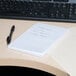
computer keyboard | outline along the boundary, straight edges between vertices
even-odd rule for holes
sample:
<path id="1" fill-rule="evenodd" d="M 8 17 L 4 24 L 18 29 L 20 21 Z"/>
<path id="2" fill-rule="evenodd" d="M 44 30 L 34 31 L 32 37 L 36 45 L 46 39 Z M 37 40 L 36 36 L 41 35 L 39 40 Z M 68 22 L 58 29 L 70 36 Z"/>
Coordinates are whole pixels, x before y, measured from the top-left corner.
<path id="1" fill-rule="evenodd" d="M 76 0 L 0 0 L 0 18 L 4 18 L 17 19 L 24 19 L 29 20 L 27 19 L 32 20 L 39 20 L 54 21 L 61 21 L 72 22 L 76 22 Z"/>

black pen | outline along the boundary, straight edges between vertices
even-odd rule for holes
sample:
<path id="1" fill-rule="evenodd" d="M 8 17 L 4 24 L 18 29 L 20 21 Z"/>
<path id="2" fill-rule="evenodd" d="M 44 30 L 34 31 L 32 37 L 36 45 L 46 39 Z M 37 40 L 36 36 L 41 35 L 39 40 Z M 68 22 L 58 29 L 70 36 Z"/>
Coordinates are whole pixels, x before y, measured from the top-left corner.
<path id="1" fill-rule="evenodd" d="M 12 36 L 15 29 L 15 25 L 14 24 L 11 28 L 9 36 L 7 38 L 7 45 L 10 44 L 11 40 L 12 40 Z"/>

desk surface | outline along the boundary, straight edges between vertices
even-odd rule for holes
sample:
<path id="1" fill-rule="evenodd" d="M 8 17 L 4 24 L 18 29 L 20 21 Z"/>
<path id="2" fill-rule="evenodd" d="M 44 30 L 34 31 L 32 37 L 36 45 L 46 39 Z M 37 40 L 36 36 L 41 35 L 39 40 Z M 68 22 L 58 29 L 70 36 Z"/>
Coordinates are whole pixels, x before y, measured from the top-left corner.
<path id="1" fill-rule="evenodd" d="M 54 67 L 59 69 L 63 71 L 65 71 L 54 59 L 50 56 L 51 55 L 47 53 L 42 57 L 38 57 L 28 54 L 16 51 L 15 51 L 8 49 L 6 42 L 6 38 L 9 34 L 11 26 L 13 25 L 17 26 L 16 27 L 12 40 L 13 40 L 19 36 L 20 35 L 32 25 L 38 22 L 42 22 L 47 24 L 54 25 L 67 28 L 71 27 L 76 26 L 76 24 L 74 23 L 69 23 L 57 22 L 53 22 L 39 21 L 33 21 L 29 20 L 31 21 L 25 20 L 12 20 L 4 19 L 0 19 L 0 65 L 18 65 L 25 66 L 29 66 L 42 69 L 45 69 L 45 71 L 49 71 L 50 73 L 50 67 L 54 66 Z M 47 68 L 47 69 L 44 68 L 48 67 Z M 38 63 L 40 64 L 37 64 Z"/>

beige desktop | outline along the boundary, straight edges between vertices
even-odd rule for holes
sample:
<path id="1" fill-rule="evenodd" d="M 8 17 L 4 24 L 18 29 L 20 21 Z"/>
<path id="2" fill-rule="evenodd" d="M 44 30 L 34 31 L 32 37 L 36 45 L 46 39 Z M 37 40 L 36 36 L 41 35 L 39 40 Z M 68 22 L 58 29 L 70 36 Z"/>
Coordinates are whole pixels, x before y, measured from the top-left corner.
<path id="1" fill-rule="evenodd" d="M 69 76 L 69 74 L 59 65 L 61 64 L 59 64 L 53 59 L 49 53 L 46 53 L 44 56 L 40 57 L 35 56 L 30 54 L 24 53 L 17 51 L 12 50 L 7 47 L 8 46 L 7 43 L 6 39 L 10 32 L 10 29 L 12 25 L 15 25 L 15 31 L 12 37 L 12 41 L 22 34 L 22 33 L 34 24 L 38 22 L 40 22 L 45 23 L 50 25 L 54 25 L 67 28 L 71 27 L 76 26 L 76 24 L 74 23 L 58 22 L 54 22 L 48 21 L 50 22 L 44 21 L 40 21 L 24 20 L 14 20 L 10 19 L 12 20 L 8 19 L 0 19 L 0 66 L 20 66 L 29 67 L 42 70 L 45 71 L 46 71 L 53 74 L 57 76 Z"/>

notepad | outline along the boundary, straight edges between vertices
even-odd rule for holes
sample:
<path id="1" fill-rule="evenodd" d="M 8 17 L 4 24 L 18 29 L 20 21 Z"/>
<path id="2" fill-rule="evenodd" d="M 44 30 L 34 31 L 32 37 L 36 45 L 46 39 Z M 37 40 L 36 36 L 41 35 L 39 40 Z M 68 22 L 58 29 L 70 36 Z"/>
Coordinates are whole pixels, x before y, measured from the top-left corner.
<path id="1" fill-rule="evenodd" d="M 61 27 L 53 25 L 50 25 L 42 23 L 37 23 L 33 25 L 26 31 L 20 36 L 8 45 L 8 48 L 13 49 L 16 51 L 18 51 L 26 53 L 37 56 L 43 56 L 48 50 L 52 48 L 52 45 L 54 47 L 65 37 L 65 33 L 66 34 L 68 29 L 66 28 Z"/>

